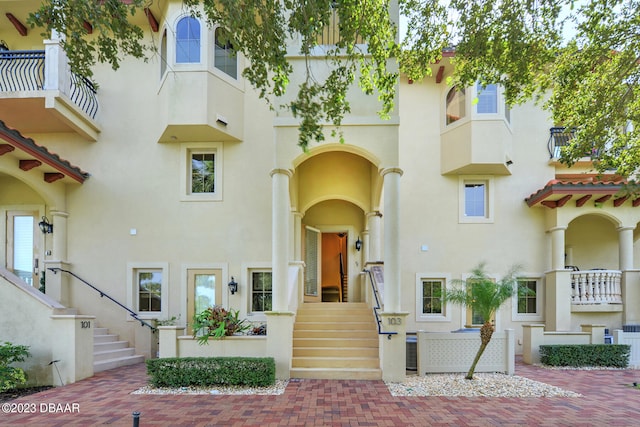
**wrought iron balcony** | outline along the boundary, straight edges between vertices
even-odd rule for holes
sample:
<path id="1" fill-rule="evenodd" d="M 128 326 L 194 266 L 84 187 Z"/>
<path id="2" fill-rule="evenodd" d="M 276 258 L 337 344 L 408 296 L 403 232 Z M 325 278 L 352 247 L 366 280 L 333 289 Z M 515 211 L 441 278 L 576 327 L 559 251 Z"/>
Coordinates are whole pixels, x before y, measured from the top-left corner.
<path id="1" fill-rule="evenodd" d="M 568 129 L 564 127 L 551 127 L 550 130 L 550 137 L 548 143 L 548 148 L 549 154 L 551 159 L 555 159 L 560 158 L 561 152 L 562 147 L 569 145 L 571 140 L 573 139 L 575 130 L 573 129 Z"/>
<path id="2" fill-rule="evenodd" d="M 98 110 L 98 103 L 96 87 L 89 80 L 70 71 L 64 53 L 56 41 L 46 41 L 46 50 L 0 50 L 0 112 L 5 122 L 10 126 L 24 132 L 32 133 L 55 132 L 77 132 L 87 139 L 96 140 L 99 130 L 95 120 Z"/>

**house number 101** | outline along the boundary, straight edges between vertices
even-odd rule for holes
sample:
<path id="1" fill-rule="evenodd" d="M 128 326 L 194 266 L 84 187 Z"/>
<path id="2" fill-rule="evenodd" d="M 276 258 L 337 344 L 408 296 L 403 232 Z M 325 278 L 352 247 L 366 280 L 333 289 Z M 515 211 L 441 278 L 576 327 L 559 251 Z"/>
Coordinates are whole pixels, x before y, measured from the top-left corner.
<path id="1" fill-rule="evenodd" d="M 392 317 L 388 318 L 388 324 L 391 325 L 401 325 L 402 323 L 402 318 L 398 317 Z"/>
<path id="2" fill-rule="evenodd" d="M 89 321 L 81 321 L 80 323 L 81 329 L 90 329 L 91 327 L 91 322 Z"/>

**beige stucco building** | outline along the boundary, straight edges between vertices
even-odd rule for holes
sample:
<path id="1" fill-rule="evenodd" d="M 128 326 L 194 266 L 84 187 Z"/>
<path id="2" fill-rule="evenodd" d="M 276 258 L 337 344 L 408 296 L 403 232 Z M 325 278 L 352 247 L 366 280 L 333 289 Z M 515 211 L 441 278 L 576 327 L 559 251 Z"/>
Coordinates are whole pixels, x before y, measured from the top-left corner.
<path id="1" fill-rule="evenodd" d="M 353 88 L 350 114 L 342 124 L 344 143 L 331 136 L 303 152 L 297 145 L 297 123 L 286 111 L 271 111 L 240 75 L 245 59 L 229 55 L 214 29 L 186 14 L 179 1 L 156 1 L 147 14 L 136 17 L 159 52 L 147 62 L 127 58 L 117 72 L 103 65 L 95 67 L 97 90 L 71 74 L 56 36 L 43 40 L 36 30 L 21 27 L 36 1 L 3 1 L 0 11 L 13 17 L 0 26 L 0 38 L 7 43 L 0 53 L 0 255 L 0 340 L 32 345 L 34 375 L 42 382 L 58 380 L 49 362 L 58 359 L 66 383 L 109 367 L 112 359 L 129 358 L 98 350 L 92 366 L 70 362 L 114 334 L 145 357 L 156 357 L 157 338 L 104 293 L 149 322 L 177 317 L 177 325 L 186 327 L 195 311 L 211 303 L 238 310 L 241 317 L 269 327 L 263 354 L 276 357 L 279 376 L 320 376 L 398 379 L 405 373 L 406 335 L 421 331 L 445 332 L 473 326 L 478 322 L 464 307 L 441 303 L 440 296 L 453 279 L 463 279 L 482 261 L 497 279 L 514 264 L 522 264 L 521 282 L 536 293 L 509 301 L 495 317 L 496 330 L 514 329 L 516 354 L 522 353 L 523 324 L 542 323 L 550 331 L 578 331 L 581 324 L 600 324 L 611 330 L 640 322 L 640 251 L 636 250 L 640 212 L 636 199 L 619 196 L 620 182 L 615 176 L 595 177 L 587 160 L 568 169 L 556 161 L 567 134 L 553 127 L 548 114 L 533 104 L 506 108 L 500 87 L 453 89 L 445 83 L 452 70 L 447 57 L 433 68 L 433 76 L 419 83 L 400 78 L 396 108 L 387 121 L 377 117 L 378 102 Z M 364 307 L 374 330 L 370 346 L 349 316 Z M 310 305 L 333 318 L 313 321 L 318 342 L 300 326 Z M 397 335 L 378 334 L 370 307 L 375 304 L 370 280 L 374 275 L 381 289 L 380 331 Z M 353 352 L 313 353 L 334 337 L 336 348 L 350 348 Z M 306 66 L 303 58 L 291 54 L 294 70 Z M 320 76 L 325 66 L 319 57 L 310 64 Z M 53 228 L 44 234 L 38 226 L 46 218 Z M 239 291 L 231 294 L 228 283 L 237 282 Z M 36 290 L 45 282 L 45 296 Z"/>

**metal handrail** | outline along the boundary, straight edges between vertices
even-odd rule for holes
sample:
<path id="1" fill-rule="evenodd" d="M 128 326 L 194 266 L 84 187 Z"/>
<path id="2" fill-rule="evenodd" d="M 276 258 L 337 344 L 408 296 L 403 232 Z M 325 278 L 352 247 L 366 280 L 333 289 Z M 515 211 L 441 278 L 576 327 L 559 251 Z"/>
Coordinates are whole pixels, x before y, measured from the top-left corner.
<path id="1" fill-rule="evenodd" d="M 69 274 L 96 291 L 100 294 L 100 297 L 105 297 L 107 298 L 125 310 L 137 321 L 143 326 L 149 327 L 154 333 L 157 329 L 153 326 L 147 322 L 139 318 L 137 313 L 133 311 L 116 300 L 104 292 L 92 285 L 88 282 L 74 273 L 68 270 L 55 267 L 52 267 L 47 269 L 51 271 L 55 274 L 58 272 L 63 272 Z"/>
<path id="2" fill-rule="evenodd" d="M 371 271 L 367 269 L 363 269 L 362 272 L 368 274 L 370 282 L 372 287 L 373 293 L 375 300 L 375 305 L 373 309 L 377 324 L 378 332 L 379 335 L 387 335 L 387 339 L 391 339 L 391 335 L 397 335 L 397 332 L 392 332 L 382 331 L 382 321 L 379 316 L 378 311 L 381 307 L 378 294 L 378 290 L 372 275 Z"/>

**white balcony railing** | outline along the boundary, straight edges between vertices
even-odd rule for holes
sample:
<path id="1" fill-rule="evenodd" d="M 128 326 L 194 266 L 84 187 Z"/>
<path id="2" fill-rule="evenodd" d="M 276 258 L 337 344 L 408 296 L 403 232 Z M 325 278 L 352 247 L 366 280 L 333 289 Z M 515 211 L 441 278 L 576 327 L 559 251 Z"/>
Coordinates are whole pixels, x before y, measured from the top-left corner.
<path id="1" fill-rule="evenodd" d="M 585 271 L 576 271 L 571 273 L 571 279 L 572 293 L 571 298 L 572 304 L 580 305 L 597 304 L 622 304 L 621 285 L 621 279 L 622 275 L 621 271 L 615 270 L 587 270 Z"/>

